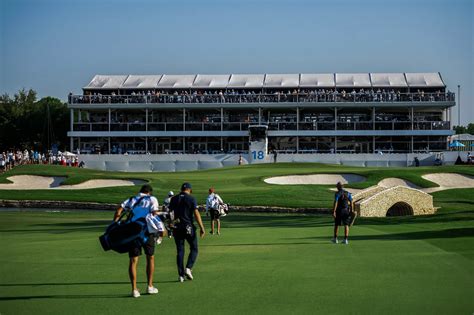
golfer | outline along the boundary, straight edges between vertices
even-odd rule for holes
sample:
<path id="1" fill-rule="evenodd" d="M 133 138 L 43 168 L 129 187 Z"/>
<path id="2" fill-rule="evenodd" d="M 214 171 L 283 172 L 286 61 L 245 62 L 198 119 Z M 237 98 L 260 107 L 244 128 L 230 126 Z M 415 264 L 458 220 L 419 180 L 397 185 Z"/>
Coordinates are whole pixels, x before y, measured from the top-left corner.
<path id="1" fill-rule="evenodd" d="M 192 187 L 190 183 L 184 183 L 181 188 L 181 193 L 171 198 L 169 209 L 174 213 L 175 222 L 176 222 L 173 234 L 176 246 L 177 254 L 178 281 L 183 282 L 186 278 L 193 281 L 192 269 L 198 255 L 198 242 L 196 232 L 196 228 L 193 223 L 193 216 L 194 216 L 199 226 L 201 239 L 205 234 L 204 227 L 197 205 L 196 199 L 191 195 L 192 191 Z M 187 241 L 190 247 L 190 251 L 186 265 L 186 269 L 184 268 L 185 240 Z"/>
<path id="2" fill-rule="evenodd" d="M 148 283 L 147 292 L 149 294 L 154 294 L 158 293 L 158 289 L 153 286 L 154 260 L 154 254 L 157 238 L 157 234 L 148 234 L 148 241 L 142 246 L 137 246 L 129 250 L 129 275 L 132 287 L 132 296 L 135 298 L 140 297 L 140 293 L 137 287 L 137 267 L 138 261 L 143 249 L 145 253 L 147 262 L 146 265 L 146 270 Z M 135 221 L 139 219 L 145 220 L 147 214 L 158 211 L 159 207 L 157 199 L 151 195 L 152 193 L 152 187 L 147 184 L 142 186 L 138 195 L 132 198 L 126 200 L 122 203 L 120 208 L 115 212 L 114 221 L 119 220 L 122 211 L 127 208 L 132 209 L 132 216 L 131 221 Z"/>
<path id="3" fill-rule="evenodd" d="M 211 218 L 211 230 L 210 234 L 213 235 L 215 230 L 215 223 L 217 223 L 217 234 L 220 235 L 221 224 L 220 221 L 220 215 L 219 206 L 224 203 L 221 197 L 216 193 L 215 194 L 215 190 L 212 186 L 210 189 L 209 187 L 209 193 L 208 197 L 206 201 L 206 214 L 210 212 Z"/>
<path id="4" fill-rule="evenodd" d="M 344 225 L 344 237 L 343 244 L 348 244 L 349 227 L 351 222 L 351 215 L 354 208 L 353 205 L 352 195 L 347 191 L 343 189 L 343 184 L 339 181 L 336 186 L 337 187 L 337 191 L 335 195 L 334 205 L 333 212 L 333 216 L 335 220 L 334 231 L 334 236 L 332 242 L 338 244 L 338 229 L 340 225 Z"/>

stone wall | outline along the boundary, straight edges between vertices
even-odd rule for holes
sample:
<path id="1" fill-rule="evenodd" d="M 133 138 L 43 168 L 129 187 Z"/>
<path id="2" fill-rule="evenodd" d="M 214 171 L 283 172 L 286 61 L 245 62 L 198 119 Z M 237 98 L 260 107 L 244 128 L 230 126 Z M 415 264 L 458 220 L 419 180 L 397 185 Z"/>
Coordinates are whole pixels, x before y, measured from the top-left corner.
<path id="1" fill-rule="evenodd" d="M 403 186 L 395 186 L 397 187 L 385 188 L 373 194 L 358 200 L 355 205 L 356 210 L 361 217 L 383 217 L 387 216 L 387 212 L 394 204 L 401 202 L 408 204 L 413 210 L 413 215 L 419 215 L 434 214 L 436 210 L 433 205 L 433 196 L 419 190 Z"/>

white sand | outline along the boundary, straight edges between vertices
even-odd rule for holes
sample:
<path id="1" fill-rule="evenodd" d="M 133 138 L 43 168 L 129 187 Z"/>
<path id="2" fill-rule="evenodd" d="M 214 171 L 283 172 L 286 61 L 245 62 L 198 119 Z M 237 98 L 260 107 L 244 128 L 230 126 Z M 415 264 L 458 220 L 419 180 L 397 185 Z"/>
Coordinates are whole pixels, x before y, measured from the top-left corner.
<path id="1" fill-rule="evenodd" d="M 397 178 L 385 178 L 378 183 L 378 186 L 389 188 L 399 186 L 403 186 L 412 188 L 419 189 L 420 187 L 416 185 L 409 181 L 403 179 Z"/>
<path id="2" fill-rule="evenodd" d="M 145 181 L 139 180 L 111 180 L 107 179 L 91 180 L 75 185 L 67 185 L 59 186 L 66 178 L 64 177 L 51 177 L 28 175 L 18 175 L 6 178 L 12 182 L 12 184 L 0 184 L 0 189 L 21 190 L 31 190 L 54 189 L 67 189 L 71 190 L 76 189 L 81 189 L 102 188 L 107 187 L 128 186 L 139 185 L 145 183 Z"/>
<path id="3" fill-rule="evenodd" d="M 452 173 L 437 173 L 424 175 L 421 177 L 439 185 L 441 187 L 431 188 L 425 189 L 426 192 L 431 192 L 449 189 L 470 188 L 474 188 L 474 177 L 468 175 L 464 175 Z"/>
<path id="4" fill-rule="evenodd" d="M 399 178 L 386 178 L 380 181 L 377 185 L 385 188 L 389 188 L 397 186 L 403 186 L 420 190 L 427 193 L 450 189 L 469 188 L 474 188 L 474 177 L 468 175 L 464 175 L 451 173 L 425 174 L 421 177 L 437 184 L 441 187 L 427 188 L 422 188 L 409 181 Z M 345 184 L 360 182 L 364 181 L 366 179 L 361 176 L 353 174 L 317 174 L 315 175 L 303 175 L 283 176 L 268 178 L 264 180 L 267 184 L 288 185 L 334 185 L 339 181 Z M 362 190 L 361 189 L 347 188 L 345 189 L 354 194 Z M 336 191 L 336 188 L 330 188 L 331 191 Z"/>
<path id="5" fill-rule="evenodd" d="M 264 181 L 269 184 L 284 185 L 334 185 L 338 182 L 345 184 L 365 181 L 365 177 L 359 175 L 351 174 L 316 174 L 314 175 L 299 175 L 285 176 L 273 177 L 265 179 Z"/>

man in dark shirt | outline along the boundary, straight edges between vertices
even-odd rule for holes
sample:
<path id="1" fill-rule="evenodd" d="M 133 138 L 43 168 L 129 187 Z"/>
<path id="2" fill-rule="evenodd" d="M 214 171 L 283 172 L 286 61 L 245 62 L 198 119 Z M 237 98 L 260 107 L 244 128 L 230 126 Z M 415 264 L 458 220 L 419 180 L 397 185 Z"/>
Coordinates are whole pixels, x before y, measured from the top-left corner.
<path id="1" fill-rule="evenodd" d="M 185 277 L 190 280 L 193 280 L 192 269 L 198 254 L 198 242 L 196 232 L 196 228 L 193 223 L 193 216 L 195 217 L 200 229 L 200 238 L 204 237 L 205 233 L 204 227 L 197 205 L 196 199 L 191 195 L 192 191 L 192 186 L 188 183 L 184 183 L 181 188 L 181 193 L 173 197 L 170 202 L 169 209 L 174 212 L 174 217 L 177 222 L 173 233 L 177 251 L 177 264 L 180 283 L 184 281 Z M 190 246 L 190 251 L 185 270 L 184 263 L 185 239 Z"/>
<path id="2" fill-rule="evenodd" d="M 332 242 L 338 244 L 338 227 L 344 224 L 344 237 L 343 244 L 348 244 L 349 227 L 351 223 L 354 206 L 352 196 L 350 193 L 343 189 L 343 184 L 339 181 L 336 186 L 337 190 L 335 197 L 333 212 L 333 216 L 335 220 L 334 231 L 334 236 Z"/>

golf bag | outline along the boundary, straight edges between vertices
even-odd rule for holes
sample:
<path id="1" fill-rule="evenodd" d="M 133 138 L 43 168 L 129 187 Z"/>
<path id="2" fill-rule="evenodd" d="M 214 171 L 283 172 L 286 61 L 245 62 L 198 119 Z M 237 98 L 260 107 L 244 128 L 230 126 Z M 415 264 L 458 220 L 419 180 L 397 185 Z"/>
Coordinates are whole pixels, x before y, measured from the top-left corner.
<path id="1" fill-rule="evenodd" d="M 113 250 L 119 253 L 126 253 L 132 248 L 146 243 L 148 237 L 146 236 L 147 228 L 146 220 L 143 218 L 132 222 L 131 219 L 133 215 L 133 208 L 141 202 L 144 197 L 137 200 L 137 201 L 131 209 L 127 209 L 122 214 L 117 222 L 114 222 L 108 226 L 104 234 L 99 237 L 100 243 L 104 251 Z M 127 216 L 126 220 L 122 221 L 124 216 Z"/>
<path id="2" fill-rule="evenodd" d="M 220 216 L 226 216 L 229 212 L 229 208 L 228 204 L 222 203 L 224 204 L 220 204 L 218 208 L 219 208 L 219 212 Z"/>

